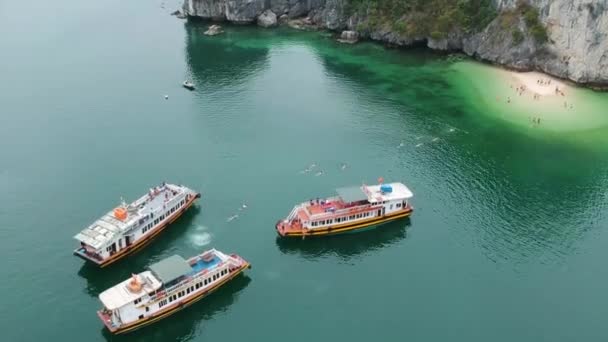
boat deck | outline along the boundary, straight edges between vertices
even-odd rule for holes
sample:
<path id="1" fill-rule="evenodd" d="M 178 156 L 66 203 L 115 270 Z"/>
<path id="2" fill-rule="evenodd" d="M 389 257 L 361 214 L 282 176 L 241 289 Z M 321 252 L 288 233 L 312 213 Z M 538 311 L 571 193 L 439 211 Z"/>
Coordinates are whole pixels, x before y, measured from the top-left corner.
<path id="1" fill-rule="evenodd" d="M 211 261 L 204 261 L 202 258 L 198 260 L 193 264 L 191 266 L 193 270 L 193 273 L 198 273 L 204 270 L 210 270 L 217 266 L 221 261 L 219 257 L 215 256 L 214 257 Z"/>

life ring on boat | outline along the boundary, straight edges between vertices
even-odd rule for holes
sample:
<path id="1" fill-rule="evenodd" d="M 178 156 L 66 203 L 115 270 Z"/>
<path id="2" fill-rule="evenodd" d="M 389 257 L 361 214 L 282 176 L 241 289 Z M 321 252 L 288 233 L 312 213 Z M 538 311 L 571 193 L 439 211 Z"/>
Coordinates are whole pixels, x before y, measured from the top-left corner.
<path id="1" fill-rule="evenodd" d="M 131 282 L 130 280 L 127 286 L 128 290 L 133 293 L 139 293 L 142 289 L 142 284 L 138 281 L 137 276 L 138 275 L 133 274 L 132 277 Z"/>

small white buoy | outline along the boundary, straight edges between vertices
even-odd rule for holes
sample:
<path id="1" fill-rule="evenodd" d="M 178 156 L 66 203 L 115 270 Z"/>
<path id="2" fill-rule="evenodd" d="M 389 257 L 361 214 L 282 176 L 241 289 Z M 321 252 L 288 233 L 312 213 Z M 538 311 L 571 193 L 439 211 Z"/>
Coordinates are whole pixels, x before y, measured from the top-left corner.
<path id="1" fill-rule="evenodd" d="M 164 96 L 166 100 L 167 99 L 170 97 L 167 95 Z"/>

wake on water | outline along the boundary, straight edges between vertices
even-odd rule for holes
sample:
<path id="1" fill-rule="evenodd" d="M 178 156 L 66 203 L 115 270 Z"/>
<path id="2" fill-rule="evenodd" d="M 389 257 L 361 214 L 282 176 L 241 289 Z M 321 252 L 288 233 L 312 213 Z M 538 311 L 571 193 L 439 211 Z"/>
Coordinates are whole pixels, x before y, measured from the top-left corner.
<path id="1" fill-rule="evenodd" d="M 212 239 L 212 234 L 207 231 L 208 229 L 206 226 L 198 225 L 197 226 L 194 230 L 193 234 L 189 236 L 189 240 L 191 244 L 197 247 L 202 247 L 210 244 L 210 243 Z"/>

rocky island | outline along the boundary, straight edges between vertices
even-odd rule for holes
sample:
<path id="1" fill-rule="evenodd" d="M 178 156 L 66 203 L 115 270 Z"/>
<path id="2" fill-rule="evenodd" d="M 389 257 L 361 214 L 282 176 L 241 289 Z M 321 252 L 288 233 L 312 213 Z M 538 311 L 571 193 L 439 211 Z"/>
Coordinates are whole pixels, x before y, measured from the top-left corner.
<path id="1" fill-rule="evenodd" d="M 264 23 L 260 26 L 272 26 L 275 22 L 266 18 L 284 17 L 293 18 L 307 17 L 317 27 L 334 31 L 348 30 L 356 32 L 358 37 L 382 42 L 396 46 L 427 46 L 431 49 L 449 51 L 460 51 L 475 58 L 518 70 L 537 70 L 590 87 L 608 88 L 608 1 L 602 0 L 431 0 L 184 0 L 183 9 L 184 15 L 211 20 L 245 24 Z"/>

